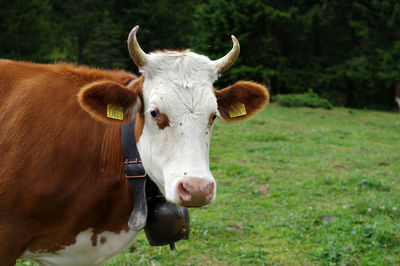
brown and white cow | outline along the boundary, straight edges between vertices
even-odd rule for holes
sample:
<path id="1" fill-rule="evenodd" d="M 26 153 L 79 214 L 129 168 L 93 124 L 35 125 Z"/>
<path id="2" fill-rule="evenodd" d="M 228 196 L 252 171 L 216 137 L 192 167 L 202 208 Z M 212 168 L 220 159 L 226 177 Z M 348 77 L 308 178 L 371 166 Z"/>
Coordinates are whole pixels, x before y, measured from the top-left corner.
<path id="1" fill-rule="evenodd" d="M 128 42 L 130 54 L 143 75 L 139 78 L 124 71 L 108 71 L 64 64 L 45 65 L 7 60 L 0 60 L 0 265 L 13 265 L 18 257 L 33 258 L 45 265 L 93 265 L 100 264 L 121 250 L 134 240 L 138 232 L 130 230 L 127 223 L 134 201 L 128 182 L 124 176 L 121 146 L 121 124 L 136 116 L 136 141 L 145 168 L 168 201 L 185 207 L 197 207 L 210 203 L 215 199 L 216 183 L 209 169 L 209 149 L 210 137 L 215 118 L 219 116 L 228 121 L 245 119 L 260 110 L 268 102 L 268 94 L 265 88 L 253 82 L 241 81 L 220 91 L 213 89 L 213 82 L 234 63 L 239 53 L 239 42 L 232 36 L 234 45 L 231 51 L 221 59 L 214 61 L 190 51 L 164 51 L 147 54 L 142 51 L 136 39 L 137 25 L 131 32 Z M 106 117 L 108 103 L 119 106 L 125 111 L 123 121 Z M 239 103 L 243 104 L 246 112 L 236 117 L 230 117 L 231 108 Z"/>

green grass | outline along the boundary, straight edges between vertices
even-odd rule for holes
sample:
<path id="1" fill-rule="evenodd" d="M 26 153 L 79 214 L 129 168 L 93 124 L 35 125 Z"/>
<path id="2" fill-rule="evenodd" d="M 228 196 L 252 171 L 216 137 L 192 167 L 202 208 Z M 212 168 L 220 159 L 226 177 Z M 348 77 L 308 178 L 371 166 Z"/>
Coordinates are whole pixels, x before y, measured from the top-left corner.
<path id="1" fill-rule="evenodd" d="M 243 265 L 247 264 L 268 265 L 342 265 L 349 264 L 372 265 L 400 265 L 400 114 L 338 108 L 331 110 L 300 108 L 287 108 L 272 104 L 253 119 L 240 123 L 229 124 L 219 120 L 214 128 L 210 155 L 211 169 L 217 181 L 217 199 L 212 205 L 199 209 L 191 209 L 191 231 L 190 240 L 177 242 L 177 251 L 169 251 L 168 247 L 152 247 L 147 244 L 144 234 L 140 234 L 133 253 L 127 250 L 109 261 L 104 265 L 184 265 Z"/>

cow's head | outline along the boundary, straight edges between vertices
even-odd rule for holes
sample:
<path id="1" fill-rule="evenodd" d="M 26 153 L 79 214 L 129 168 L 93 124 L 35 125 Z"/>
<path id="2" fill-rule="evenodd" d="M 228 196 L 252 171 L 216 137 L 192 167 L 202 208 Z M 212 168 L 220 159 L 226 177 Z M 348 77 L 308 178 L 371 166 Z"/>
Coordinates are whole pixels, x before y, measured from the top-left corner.
<path id="1" fill-rule="evenodd" d="M 128 39 L 128 44 L 130 55 L 142 74 L 138 80 L 126 87 L 110 81 L 99 81 L 82 88 L 79 94 L 79 100 L 83 108 L 95 117 L 103 121 L 119 121 L 111 119 L 106 116 L 108 104 L 118 105 L 124 109 L 125 122 L 135 116 L 137 117 L 135 132 L 137 144 L 145 169 L 157 185 L 168 201 L 187 207 L 200 207 L 215 200 L 216 186 L 215 180 L 209 168 L 209 145 L 213 125 L 217 117 L 230 121 L 245 119 L 259 111 L 269 100 L 267 89 L 256 83 L 245 81 L 240 81 L 231 86 L 221 90 L 214 90 L 213 83 L 217 80 L 218 75 L 230 68 L 238 56 L 240 50 L 238 41 L 232 36 L 233 48 L 226 56 L 214 61 L 205 56 L 194 53 L 188 50 L 182 51 L 159 51 L 147 54 L 141 49 L 136 39 L 138 25 L 132 29 Z"/>

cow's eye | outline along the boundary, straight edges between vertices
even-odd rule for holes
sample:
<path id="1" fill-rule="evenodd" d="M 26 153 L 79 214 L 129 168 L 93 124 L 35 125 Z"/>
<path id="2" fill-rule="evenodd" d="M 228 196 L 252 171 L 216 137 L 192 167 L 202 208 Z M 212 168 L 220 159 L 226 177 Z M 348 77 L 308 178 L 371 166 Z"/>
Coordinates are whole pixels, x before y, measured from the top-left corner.
<path id="1" fill-rule="evenodd" d="M 153 109 L 150 113 L 153 118 L 157 118 L 159 116 L 159 112 L 158 111 L 154 109 L 154 111 Z"/>
<path id="2" fill-rule="evenodd" d="M 210 126 L 215 122 L 213 121 L 217 118 L 217 114 L 216 113 L 212 113 L 209 118 L 209 126 Z"/>

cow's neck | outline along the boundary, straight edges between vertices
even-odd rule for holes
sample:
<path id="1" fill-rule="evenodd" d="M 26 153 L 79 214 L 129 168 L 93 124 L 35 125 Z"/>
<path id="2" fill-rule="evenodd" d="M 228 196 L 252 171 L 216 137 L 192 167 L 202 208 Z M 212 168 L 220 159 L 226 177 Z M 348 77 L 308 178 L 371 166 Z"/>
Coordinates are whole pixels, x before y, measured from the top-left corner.
<path id="1" fill-rule="evenodd" d="M 57 171 L 55 175 L 61 180 L 49 180 L 48 189 L 54 190 L 58 197 L 52 199 L 55 205 L 68 207 L 67 211 L 61 207 L 56 210 L 48 204 L 42 204 L 42 208 L 36 208 L 41 211 L 43 218 L 52 217 L 52 221 L 46 228 L 38 224 L 36 240 L 31 241 L 28 250 L 32 252 L 45 251 L 49 253 L 57 252 L 75 244 L 77 240 L 76 236 L 81 232 L 92 232 L 91 238 L 92 246 L 101 245 L 99 238 L 105 231 L 117 234 L 130 231 L 127 222 L 133 206 L 133 200 L 128 181 L 124 178 L 123 163 L 123 158 L 121 146 L 121 127 L 105 125 L 89 118 L 81 120 L 81 127 L 73 127 L 82 132 L 70 132 L 73 137 L 77 134 L 81 136 L 80 146 L 74 153 L 64 157 L 54 157 L 52 163 L 60 167 L 56 169 L 49 167 L 48 171 Z M 68 188 L 51 186 L 51 183 L 69 187 Z M 63 141 L 67 146 L 69 142 L 67 135 Z M 43 238 L 37 236 L 46 235 L 49 237 Z M 68 179 L 68 183 L 61 182 Z M 53 176 L 49 172 L 47 176 Z M 53 247 L 50 251 L 49 246 Z M 39 190 L 44 188 L 36 188 Z M 47 211 L 46 206 L 49 206 Z"/>

